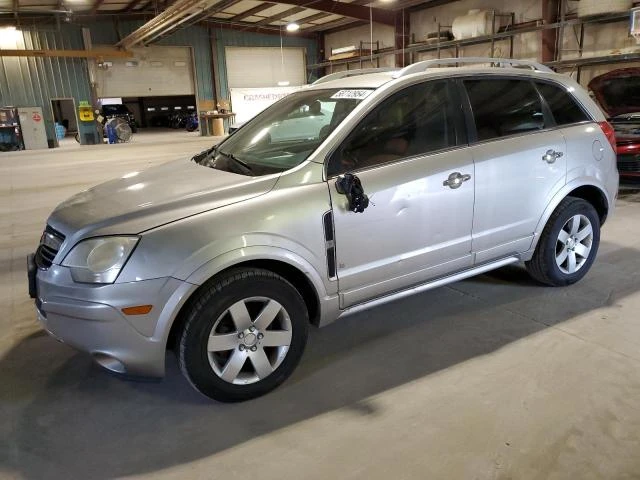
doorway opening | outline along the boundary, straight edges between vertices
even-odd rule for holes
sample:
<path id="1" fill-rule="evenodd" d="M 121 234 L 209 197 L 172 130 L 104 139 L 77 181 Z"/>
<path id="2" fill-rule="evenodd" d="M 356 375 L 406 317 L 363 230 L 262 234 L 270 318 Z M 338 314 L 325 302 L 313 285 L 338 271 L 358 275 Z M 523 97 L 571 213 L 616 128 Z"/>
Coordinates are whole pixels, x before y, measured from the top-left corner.
<path id="1" fill-rule="evenodd" d="M 76 136 L 78 133 L 78 122 L 76 112 L 75 102 L 73 98 L 55 98 L 50 100 L 53 114 L 54 122 L 56 143 L 60 147 L 73 146 L 77 145 Z"/>

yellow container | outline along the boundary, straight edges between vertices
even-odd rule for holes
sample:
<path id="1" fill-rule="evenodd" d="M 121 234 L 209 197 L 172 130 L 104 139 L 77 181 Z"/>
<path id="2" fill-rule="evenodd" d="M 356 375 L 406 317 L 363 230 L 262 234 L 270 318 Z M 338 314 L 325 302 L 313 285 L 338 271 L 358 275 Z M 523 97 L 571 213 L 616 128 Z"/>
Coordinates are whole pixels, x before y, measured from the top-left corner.
<path id="1" fill-rule="evenodd" d="M 78 107 L 79 117 L 80 121 L 91 122 L 95 119 L 93 110 L 91 106 L 87 105 L 81 105 Z"/>

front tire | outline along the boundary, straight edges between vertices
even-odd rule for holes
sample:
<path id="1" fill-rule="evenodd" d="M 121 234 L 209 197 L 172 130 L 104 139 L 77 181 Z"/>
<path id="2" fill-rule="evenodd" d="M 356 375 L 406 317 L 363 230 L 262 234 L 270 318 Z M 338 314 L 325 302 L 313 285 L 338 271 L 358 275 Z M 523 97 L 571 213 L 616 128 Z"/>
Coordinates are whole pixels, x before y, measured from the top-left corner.
<path id="1" fill-rule="evenodd" d="M 180 368 L 193 387 L 206 396 L 222 402 L 234 402 L 247 400 L 263 395 L 277 387 L 289 377 L 299 362 L 307 341 L 309 320 L 305 303 L 297 290 L 284 278 L 270 271 L 259 269 L 237 269 L 214 280 L 199 292 L 193 302 L 181 333 L 178 356 Z"/>
<path id="2" fill-rule="evenodd" d="M 575 283 L 584 277 L 591 267 L 595 259 L 598 250 L 600 238 L 600 218 L 592 205 L 583 199 L 572 197 L 566 197 L 558 206 L 549 219 L 542 233 L 532 259 L 526 265 L 528 271 L 532 277 L 542 283 L 553 286 L 565 286 Z"/>

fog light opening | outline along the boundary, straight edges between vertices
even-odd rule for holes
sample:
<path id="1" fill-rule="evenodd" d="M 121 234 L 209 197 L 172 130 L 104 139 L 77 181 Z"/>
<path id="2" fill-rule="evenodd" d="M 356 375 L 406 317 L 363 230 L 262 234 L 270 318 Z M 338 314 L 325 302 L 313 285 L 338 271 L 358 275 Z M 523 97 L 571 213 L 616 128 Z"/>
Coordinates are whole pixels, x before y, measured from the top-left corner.
<path id="1" fill-rule="evenodd" d="M 93 353 L 92 356 L 97 363 L 104 368 L 112 372 L 120 374 L 126 374 L 126 369 L 124 365 L 121 361 L 116 358 L 104 353 Z"/>

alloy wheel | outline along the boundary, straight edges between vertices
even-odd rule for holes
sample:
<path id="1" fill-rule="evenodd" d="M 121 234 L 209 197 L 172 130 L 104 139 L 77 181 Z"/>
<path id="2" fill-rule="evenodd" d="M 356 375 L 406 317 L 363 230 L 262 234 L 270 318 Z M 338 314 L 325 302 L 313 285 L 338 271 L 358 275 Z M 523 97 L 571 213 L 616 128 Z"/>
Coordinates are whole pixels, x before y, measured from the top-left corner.
<path id="1" fill-rule="evenodd" d="M 214 323 L 208 338 L 207 351 L 209 362 L 213 370 L 220 378 L 229 383 L 243 385 L 254 383 L 264 379 L 276 370 L 286 356 L 292 341 L 292 325 L 288 312 L 278 301 L 265 297 L 249 297 L 236 302 L 223 312 Z"/>
<path id="2" fill-rule="evenodd" d="M 585 215 L 577 214 L 568 219 L 559 232 L 556 245 L 556 263 L 562 273 L 567 274 L 572 274 L 578 271 L 585 264 L 589 257 L 592 248 L 593 240 L 593 228 L 591 222 Z"/>

